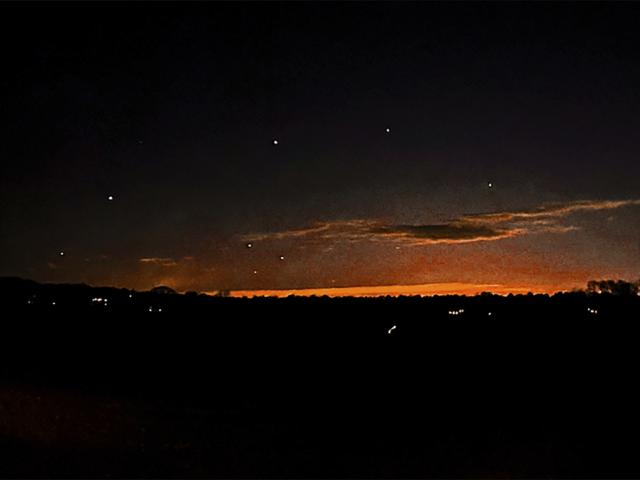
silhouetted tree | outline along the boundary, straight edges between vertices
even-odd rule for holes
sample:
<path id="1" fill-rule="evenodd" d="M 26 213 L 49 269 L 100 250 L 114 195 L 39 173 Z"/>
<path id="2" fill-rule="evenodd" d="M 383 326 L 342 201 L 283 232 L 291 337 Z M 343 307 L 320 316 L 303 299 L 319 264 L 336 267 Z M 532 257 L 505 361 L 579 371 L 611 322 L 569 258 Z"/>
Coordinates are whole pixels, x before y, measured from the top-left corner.
<path id="1" fill-rule="evenodd" d="M 592 294 L 595 293 L 601 293 L 622 296 L 637 295 L 640 290 L 640 282 L 629 282 L 621 280 L 592 280 L 587 283 L 587 292 Z"/>

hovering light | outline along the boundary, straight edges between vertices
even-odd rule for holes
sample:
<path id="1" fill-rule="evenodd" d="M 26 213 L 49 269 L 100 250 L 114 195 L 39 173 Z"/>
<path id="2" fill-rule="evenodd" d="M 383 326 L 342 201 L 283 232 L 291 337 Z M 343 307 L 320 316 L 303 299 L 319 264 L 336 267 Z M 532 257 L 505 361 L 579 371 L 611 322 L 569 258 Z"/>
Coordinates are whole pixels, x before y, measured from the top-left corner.
<path id="1" fill-rule="evenodd" d="M 493 183 L 492 182 L 488 182 L 488 188 L 492 188 L 493 187 Z"/>
<path id="2" fill-rule="evenodd" d="M 279 258 L 279 260 L 284 261 L 285 257 L 282 255 L 280 255 Z"/>
<path id="3" fill-rule="evenodd" d="M 53 306 L 57 305 L 56 304 L 56 302 L 54 301 L 50 304 Z"/>
<path id="4" fill-rule="evenodd" d="M 395 325 L 393 326 L 388 330 L 388 334 L 392 334 L 390 333 L 397 328 L 396 327 Z"/>
<path id="5" fill-rule="evenodd" d="M 148 307 L 148 312 L 153 312 L 153 308 L 152 307 Z"/>
<path id="6" fill-rule="evenodd" d="M 162 308 L 160 308 L 159 307 L 158 312 L 162 312 Z"/>
<path id="7" fill-rule="evenodd" d="M 390 128 L 386 128 L 385 131 L 388 135 L 390 132 Z"/>
<path id="8" fill-rule="evenodd" d="M 247 249 L 248 248 L 252 248 L 253 246 L 254 245 L 250 242 L 246 244 Z"/>
<path id="9" fill-rule="evenodd" d="M 257 270 L 253 270 L 253 274 L 255 275 L 259 272 Z"/>
<path id="10" fill-rule="evenodd" d="M 132 298 L 134 296 L 131 294 L 129 294 L 129 298 Z"/>
<path id="11" fill-rule="evenodd" d="M 488 312 L 488 316 L 491 316 L 492 314 L 492 312 Z"/>
<path id="12" fill-rule="evenodd" d="M 65 252 L 64 251 L 60 251 L 59 254 L 60 256 L 64 256 L 65 254 Z"/>
<path id="13" fill-rule="evenodd" d="M 108 201 L 113 201 L 114 199 L 115 198 L 111 195 L 110 195 L 107 197 Z"/>
<path id="14" fill-rule="evenodd" d="M 279 143 L 277 139 L 274 139 L 273 141 L 273 145 L 278 145 Z"/>

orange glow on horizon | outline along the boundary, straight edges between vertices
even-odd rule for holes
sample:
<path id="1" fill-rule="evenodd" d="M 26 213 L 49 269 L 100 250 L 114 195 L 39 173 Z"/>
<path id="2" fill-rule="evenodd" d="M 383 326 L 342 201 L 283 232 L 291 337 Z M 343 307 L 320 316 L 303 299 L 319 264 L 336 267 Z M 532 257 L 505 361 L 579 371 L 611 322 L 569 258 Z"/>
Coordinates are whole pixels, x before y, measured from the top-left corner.
<path id="1" fill-rule="evenodd" d="M 498 284 L 476 284 L 453 282 L 449 283 L 436 283 L 412 285 L 392 285 L 337 287 L 296 289 L 266 290 L 239 290 L 230 292 L 231 297 L 286 297 L 291 295 L 302 296 L 322 296 L 326 295 L 330 297 L 364 297 L 414 295 L 428 296 L 439 295 L 464 295 L 471 296 L 486 292 L 502 295 L 512 294 L 541 293 L 551 294 L 564 289 L 556 288 L 513 286 Z M 213 296 L 216 292 L 204 292 Z"/>

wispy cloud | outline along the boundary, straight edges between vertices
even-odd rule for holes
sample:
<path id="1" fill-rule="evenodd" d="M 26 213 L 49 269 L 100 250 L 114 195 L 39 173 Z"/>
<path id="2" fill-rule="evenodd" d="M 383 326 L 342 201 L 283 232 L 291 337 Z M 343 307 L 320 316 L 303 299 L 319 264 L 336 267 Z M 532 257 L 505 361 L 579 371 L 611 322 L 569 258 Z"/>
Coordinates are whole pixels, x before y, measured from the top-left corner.
<path id="1" fill-rule="evenodd" d="M 574 213 L 581 212 L 612 210 L 627 206 L 640 205 L 640 200 L 595 201 L 587 200 L 574 202 L 550 204 L 545 205 L 532 210 L 512 211 L 467 215 L 462 218 L 467 222 L 472 223 L 477 222 L 485 224 L 490 223 L 519 222 L 527 222 L 540 224 L 551 223 Z"/>
<path id="2" fill-rule="evenodd" d="M 169 257 L 150 257 L 146 258 L 140 258 L 138 262 L 146 264 L 151 264 L 166 267 L 174 267 L 179 264 L 173 258 Z"/>
<path id="3" fill-rule="evenodd" d="M 308 227 L 277 232 L 259 233 L 243 236 L 243 240 L 303 240 L 308 243 L 375 241 L 389 241 L 407 243 L 413 245 L 471 243 L 473 242 L 492 241 L 539 233 L 564 233 L 578 229 L 566 223 L 566 218 L 575 213 L 611 210 L 634 205 L 640 205 L 640 200 L 593 201 L 586 200 L 567 203 L 550 204 L 529 210 L 508 211 L 462 215 L 443 223 L 416 225 L 396 224 L 375 220 L 364 219 L 315 223 Z"/>

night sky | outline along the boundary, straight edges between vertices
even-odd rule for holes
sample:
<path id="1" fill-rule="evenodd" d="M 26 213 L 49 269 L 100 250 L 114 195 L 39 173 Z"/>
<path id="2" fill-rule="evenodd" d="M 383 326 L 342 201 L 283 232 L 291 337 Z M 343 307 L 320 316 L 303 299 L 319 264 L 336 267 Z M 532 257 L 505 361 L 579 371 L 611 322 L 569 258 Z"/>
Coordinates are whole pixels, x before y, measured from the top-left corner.
<path id="1" fill-rule="evenodd" d="M 146 289 L 161 284 L 183 291 L 296 291 L 303 293 L 397 293 L 545 291 L 583 287 L 590 278 L 640 278 L 640 3 L 495 4 L 433 3 L 68 4 L 0 5 L 2 140 L 0 144 L 0 274 L 50 281 Z"/>

